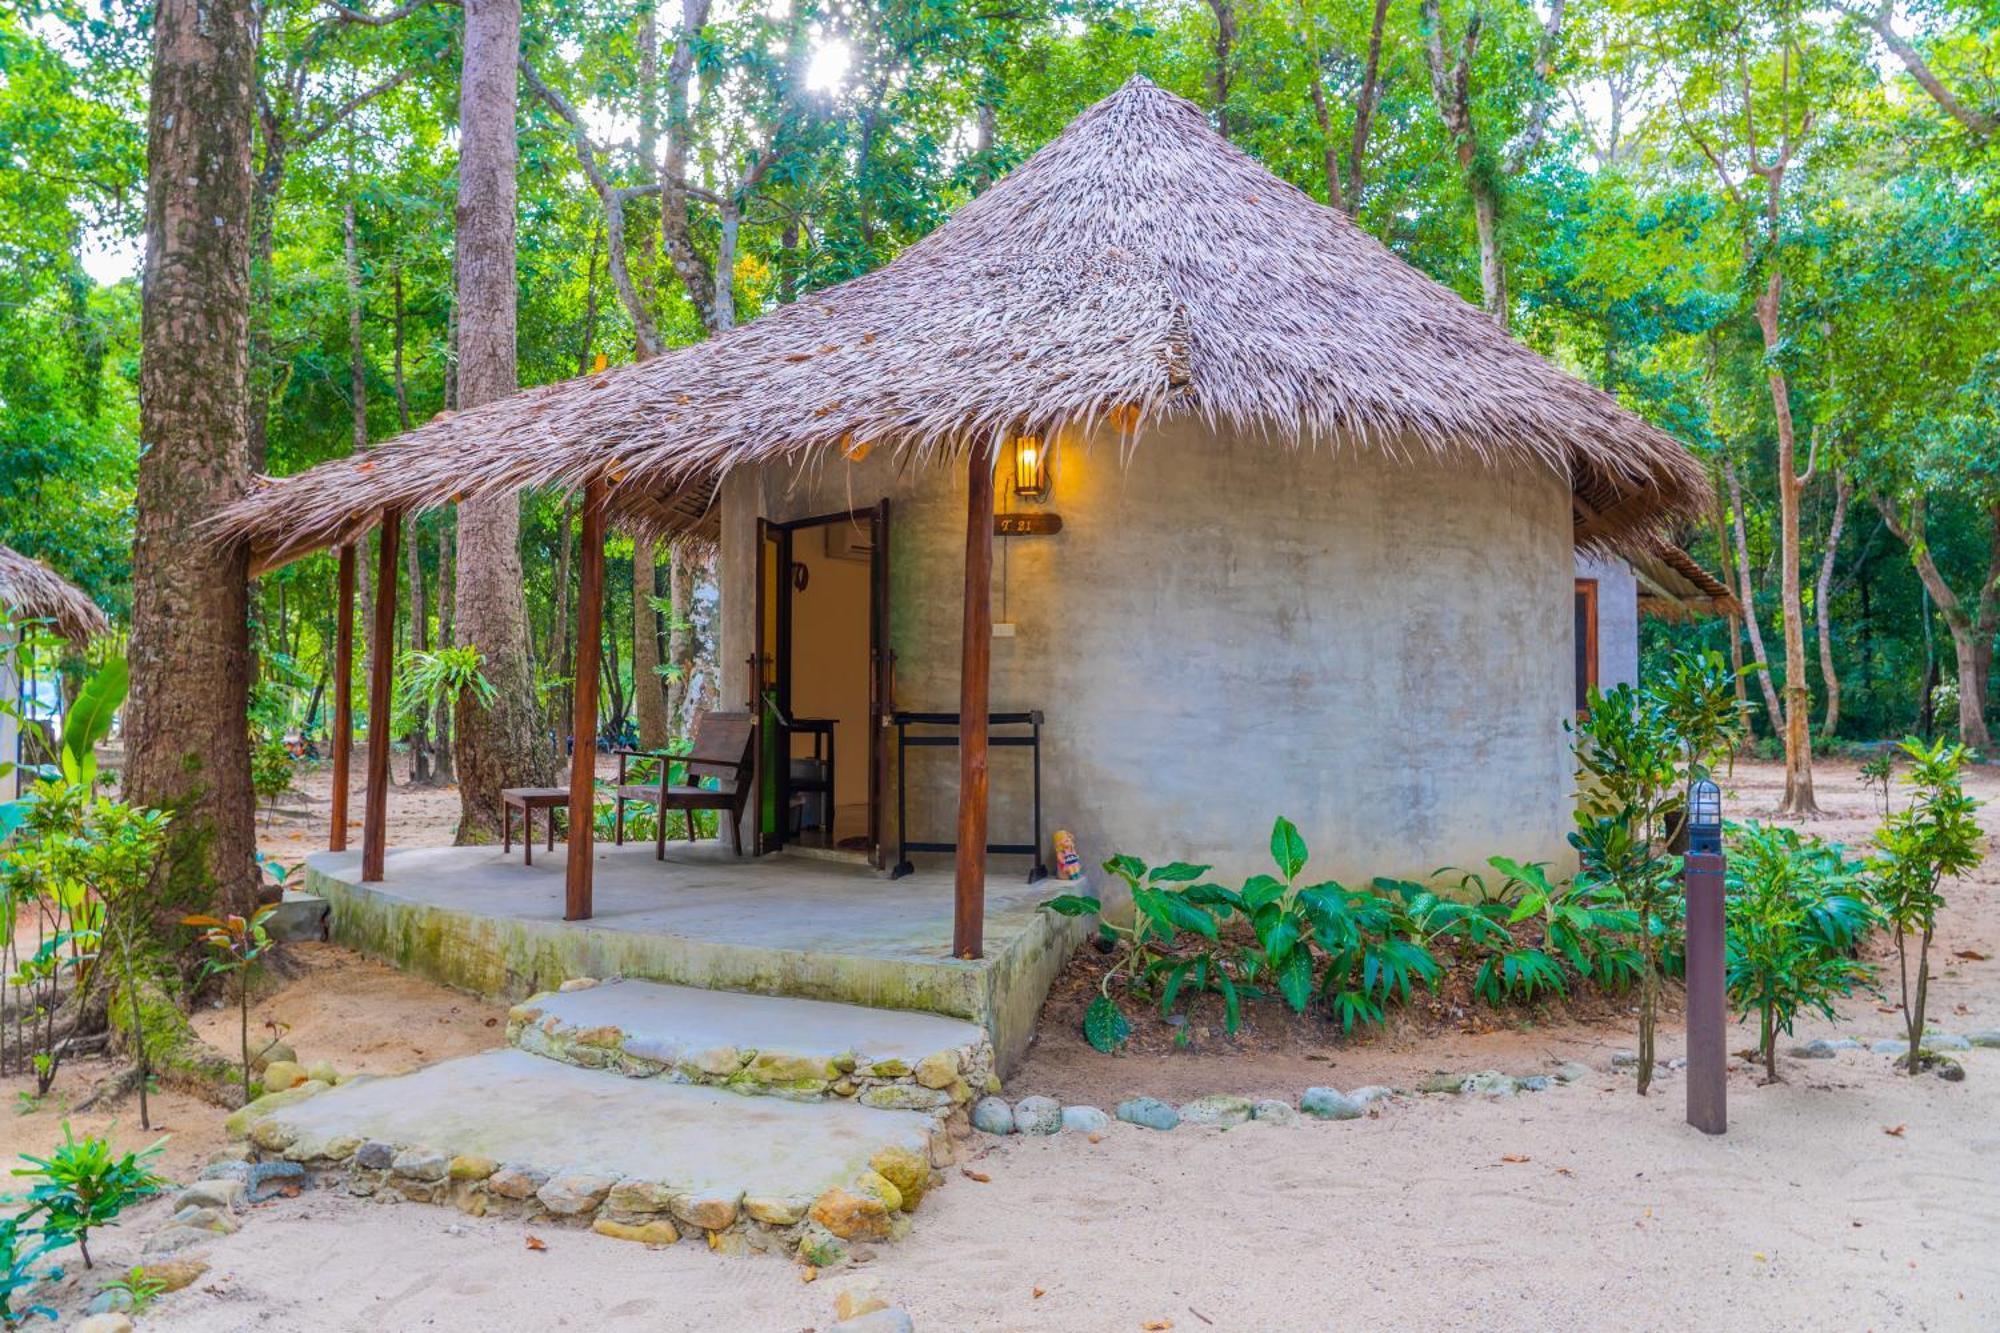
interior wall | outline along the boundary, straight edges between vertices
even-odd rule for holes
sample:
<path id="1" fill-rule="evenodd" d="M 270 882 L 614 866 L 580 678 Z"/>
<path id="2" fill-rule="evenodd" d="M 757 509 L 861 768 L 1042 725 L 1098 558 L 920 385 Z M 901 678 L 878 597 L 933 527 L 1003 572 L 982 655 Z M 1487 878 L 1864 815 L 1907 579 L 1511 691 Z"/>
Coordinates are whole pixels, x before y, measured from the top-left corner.
<path id="1" fill-rule="evenodd" d="M 1272 818 L 1292 817 L 1313 847 L 1312 875 L 1365 884 L 1374 875 L 1422 876 L 1445 864 L 1476 866 L 1495 853 L 1568 864 L 1572 780 L 1563 723 L 1571 702 L 1573 551 L 1567 482 L 1539 464 L 1439 460 L 1418 446 L 1395 458 L 1373 449 L 1298 448 L 1263 433 L 1214 433 L 1195 422 L 1146 431 L 1123 459 L 1114 440 L 1060 452 L 1046 509 L 1063 517 L 1059 535 L 995 539 L 994 618 L 1013 633 L 993 640 L 992 708 L 1045 710 L 1043 833 L 1074 831 L 1088 868 L 1121 851 L 1155 863 L 1189 858 L 1233 877 L 1264 870 Z M 724 591 L 752 584 L 756 513 L 793 517 L 892 498 L 890 628 L 899 709 L 957 709 L 966 485 L 964 463 L 914 465 L 880 450 L 863 461 L 732 477 L 723 490 Z M 949 837 L 956 800 L 956 751 L 913 754 L 909 787 L 913 837 Z M 992 837 L 1028 840 L 1027 753 L 992 752 Z M 747 658 L 750 611 L 725 608 L 725 652 Z"/>
<path id="2" fill-rule="evenodd" d="M 870 561 L 828 554 L 830 525 L 817 525 L 792 532 L 792 560 L 807 571 L 807 587 L 792 593 L 791 691 L 793 716 L 835 718 L 836 837 L 865 835 L 868 794 Z M 793 755 L 807 758 L 812 754 L 811 737 L 794 736 Z M 863 522 L 860 536 L 865 546 L 867 527 Z"/>

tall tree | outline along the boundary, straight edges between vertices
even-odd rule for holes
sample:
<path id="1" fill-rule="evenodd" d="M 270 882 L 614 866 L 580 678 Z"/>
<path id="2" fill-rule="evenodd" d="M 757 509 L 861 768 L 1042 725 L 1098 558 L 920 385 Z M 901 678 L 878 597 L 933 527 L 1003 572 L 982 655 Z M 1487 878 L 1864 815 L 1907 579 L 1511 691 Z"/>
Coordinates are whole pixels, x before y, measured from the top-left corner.
<path id="1" fill-rule="evenodd" d="M 134 547 L 127 791 L 134 802 L 175 811 L 165 910 L 208 897 L 234 913 L 252 910 L 257 889 L 247 723 L 250 672 L 247 551 L 220 554 L 204 539 L 199 525 L 248 489 L 247 363 L 257 7 L 249 0 L 161 0 L 154 17 L 155 48 L 148 119 L 147 207 L 140 376 L 140 457 Z"/>
<path id="2" fill-rule="evenodd" d="M 517 68 L 521 14 L 519 0 L 466 0 L 459 105 L 460 152 L 456 239 L 459 404 L 466 409 L 506 396 L 518 388 L 516 353 Z M 520 542 L 520 499 L 505 495 L 470 499 L 458 507 L 455 613 L 458 642 L 478 647 L 482 670 L 494 688 L 490 704 L 481 706 L 469 693 L 460 697 L 454 719 L 461 810 L 459 842 L 490 841 L 502 827 L 501 789 L 512 786 L 547 785 L 553 778 L 554 759 L 540 723 L 528 636 Z M 577 746 L 593 745 L 595 737 L 575 737 Z"/>
<path id="3" fill-rule="evenodd" d="M 1780 609 L 1785 665 L 1781 725 L 1785 748 L 1786 785 L 1780 812 L 1800 816 L 1819 814 L 1813 787 L 1811 697 L 1804 638 L 1800 498 L 1817 473 L 1817 435 L 1800 467 L 1792 388 L 1786 366 L 1785 298 L 1787 245 L 1785 181 L 1809 141 L 1816 116 L 1813 98 L 1827 96 L 1828 82 L 1809 67 L 1813 56 L 1800 36 L 1801 19 L 1788 0 L 1780 0 L 1768 17 L 1735 11 L 1719 18 L 1704 9 L 1691 30 L 1702 44 L 1692 55 L 1702 76 L 1683 88 L 1683 97 L 1706 100 L 1706 105 L 1685 107 L 1683 123 L 1740 219 L 1742 273 L 1755 292 L 1753 308 L 1764 351 L 1764 377 L 1772 411 L 1776 445 L 1774 481 L 1778 504 Z"/>
<path id="4" fill-rule="evenodd" d="M 1504 178 L 1520 174 L 1546 134 L 1553 90 L 1552 75 L 1565 20 L 1565 0 L 1553 0 L 1534 37 L 1531 86 L 1526 90 L 1524 126 L 1503 149 L 1490 140 L 1482 129 L 1473 86 L 1473 72 L 1487 23 L 1486 11 L 1475 7 L 1466 19 L 1457 43 L 1448 43 L 1440 0 L 1420 0 L 1426 60 L 1438 113 L 1451 138 L 1473 206 L 1484 308 L 1505 329 L 1511 320 L 1506 264 L 1501 235 Z M 1455 46 L 1455 54 L 1447 56 L 1447 45 Z"/>

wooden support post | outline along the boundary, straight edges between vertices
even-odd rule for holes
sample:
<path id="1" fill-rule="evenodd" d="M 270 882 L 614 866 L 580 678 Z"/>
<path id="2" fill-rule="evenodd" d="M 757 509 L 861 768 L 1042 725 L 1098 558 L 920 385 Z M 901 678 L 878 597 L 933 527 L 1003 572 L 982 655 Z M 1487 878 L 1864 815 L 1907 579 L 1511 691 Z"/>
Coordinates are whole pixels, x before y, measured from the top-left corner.
<path id="1" fill-rule="evenodd" d="M 957 829 L 953 956 L 972 960 L 983 955 L 984 890 L 988 817 L 988 718 L 990 710 L 991 607 L 990 603 L 994 504 L 994 457 L 988 450 L 976 447 L 969 454 L 965 574 L 960 706 L 960 784 Z"/>
<path id="2" fill-rule="evenodd" d="M 381 881 L 384 875 L 387 806 L 390 783 L 390 748 L 392 736 L 394 631 L 398 577 L 398 558 L 402 515 L 399 509 L 385 509 L 378 533 L 378 560 L 370 641 L 373 646 L 369 687 L 369 722 L 361 881 L 371 883 Z"/>
<path id="3" fill-rule="evenodd" d="M 594 855 L 594 769 L 603 610 L 606 485 L 600 478 L 587 483 L 579 539 L 579 572 L 574 663 L 572 760 L 569 787 L 565 920 L 588 920 L 592 915 Z"/>
<path id="4" fill-rule="evenodd" d="M 1686 1070 L 1686 1117 L 1689 1124 L 1707 1134 L 1725 1134 L 1727 1127 L 1727 1023 L 1725 921 L 1724 911 L 1725 857 L 1716 853 L 1690 851 L 1683 862 L 1686 903 L 1685 960 Z"/>
<path id="5" fill-rule="evenodd" d="M 328 850 L 343 851 L 347 848 L 351 756 L 353 739 L 352 682 L 356 551 L 350 543 L 338 549 L 334 703 L 331 740 L 332 764 L 331 819 Z"/>

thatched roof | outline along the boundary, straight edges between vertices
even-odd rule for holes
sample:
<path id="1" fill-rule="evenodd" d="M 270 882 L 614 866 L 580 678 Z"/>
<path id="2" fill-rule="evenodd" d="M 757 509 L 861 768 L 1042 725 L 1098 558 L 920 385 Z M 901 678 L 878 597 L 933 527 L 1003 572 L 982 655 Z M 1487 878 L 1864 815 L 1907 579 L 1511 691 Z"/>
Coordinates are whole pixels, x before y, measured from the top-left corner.
<path id="1" fill-rule="evenodd" d="M 783 459 L 830 459 L 861 443 L 918 457 L 990 443 L 997 435 L 1112 424 L 1142 447 L 1147 422 L 1183 415 L 1268 432 L 1272 445 L 1431 450 L 1470 461 L 1535 458 L 1569 478 L 1579 499 L 1579 542 L 1624 549 L 1646 544 L 1666 519 L 1694 516 L 1708 492 L 1704 474 L 1681 444 L 1509 337 L 1482 313 L 1214 133 L 1196 106 L 1138 77 L 1082 115 L 1036 155 L 880 270 L 781 307 L 734 331 L 653 359 L 539 389 L 438 419 L 381 448 L 261 487 L 224 516 L 224 535 L 253 540 L 265 565 L 347 538 L 388 506 L 428 507 L 474 495 L 608 477 L 618 520 L 653 532 L 700 528 L 721 475 L 736 465 Z"/>
<path id="2" fill-rule="evenodd" d="M 1739 604 L 1726 585 L 1703 567 L 1681 547 L 1663 541 L 1650 551 L 1634 554 L 1629 560 L 1638 584 L 1637 599 L 1640 612 L 1671 621 L 1699 615 L 1737 615 Z"/>
<path id="3" fill-rule="evenodd" d="M 106 615 L 86 594 L 42 562 L 0 544 L 0 602 L 15 619 L 49 620 L 65 638 L 81 642 L 110 629 Z"/>

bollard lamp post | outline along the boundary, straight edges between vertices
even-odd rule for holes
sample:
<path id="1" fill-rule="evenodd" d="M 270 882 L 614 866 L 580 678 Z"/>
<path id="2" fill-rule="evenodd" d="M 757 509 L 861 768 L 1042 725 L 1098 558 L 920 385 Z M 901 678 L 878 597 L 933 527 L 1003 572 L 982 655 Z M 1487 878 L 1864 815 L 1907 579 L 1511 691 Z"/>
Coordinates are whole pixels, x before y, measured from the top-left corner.
<path id="1" fill-rule="evenodd" d="M 1723 821 L 1720 788 L 1706 776 L 1691 784 L 1687 812 L 1688 849 L 1683 868 L 1686 905 L 1686 997 L 1687 1121 L 1709 1135 L 1726 1132 L 1726 1027 Z"/>

